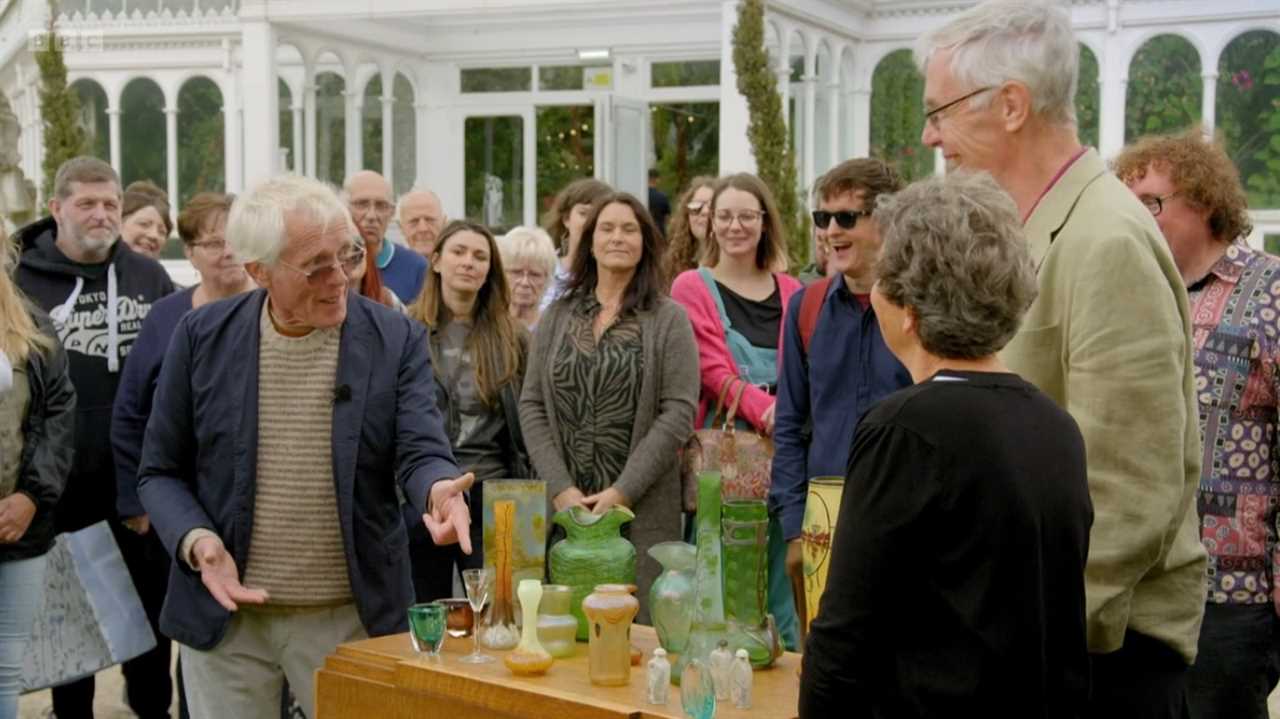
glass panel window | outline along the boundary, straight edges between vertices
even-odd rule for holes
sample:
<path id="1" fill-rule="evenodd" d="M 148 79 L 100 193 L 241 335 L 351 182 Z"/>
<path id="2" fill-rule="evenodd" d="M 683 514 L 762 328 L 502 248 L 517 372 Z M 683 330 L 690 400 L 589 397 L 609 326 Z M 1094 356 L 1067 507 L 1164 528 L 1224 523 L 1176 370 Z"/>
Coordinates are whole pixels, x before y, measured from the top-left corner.
<path id="1" fill-rule="evenodd" d="M 720 71 L 720 60 L 715 60 L 697 61 L 656 62 L 651 65 L 652 87 L 715 86 L 719 85 Z"/>
<path id="2" fill-rule="evenodd" d="M 467 217 L 484 224 L 497 231 L 503 231 L 522 222 L 523 215 L 523 122 L 520 116 L 467 117 L 464 130 L 465 186 L 465 210 Z"/>
<path id="3" fill-rule="evenodd" d="M 575 90 L 583 90 L 584 68 L 580 66 L 539 66 L 538 89 L 542 91 Z"/>
<path id="4" fill-rule="evenodd" d="M 466 93 L 513 92 L 530 91 L 532 86 L 532 67 L 511 67 L 509 68 L 474 68 L 461 70 L 461 92 Z"/>

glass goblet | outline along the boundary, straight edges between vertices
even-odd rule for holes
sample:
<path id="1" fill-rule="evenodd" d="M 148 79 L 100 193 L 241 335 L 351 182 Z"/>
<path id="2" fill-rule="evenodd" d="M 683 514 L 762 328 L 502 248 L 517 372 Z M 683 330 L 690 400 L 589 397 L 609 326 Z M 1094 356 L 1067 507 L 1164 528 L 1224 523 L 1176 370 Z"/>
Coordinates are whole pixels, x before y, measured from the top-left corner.
<path id="1" fill-rule="evenodd" d="M 481 611 L 489 599 L 493 578 L 493 571 L 487 567 L 478 569 L 467 569 L 462 572 L 464 587 L 473 612 L 473 652 L 461 658 L 461 662 L 475 664 L 493 662 L 494 658 L 481 653 L 478 623 Z"/>
<path id="2" fill-rule="evenodd" d="M 416 651 L 425 654 L 430 658 L 438 657 L 446 634 L 446 609 L 443 605 L 436 602 L 431 603 L 415 604 L 409 607 L 408 614 L 411 641 Z"/>

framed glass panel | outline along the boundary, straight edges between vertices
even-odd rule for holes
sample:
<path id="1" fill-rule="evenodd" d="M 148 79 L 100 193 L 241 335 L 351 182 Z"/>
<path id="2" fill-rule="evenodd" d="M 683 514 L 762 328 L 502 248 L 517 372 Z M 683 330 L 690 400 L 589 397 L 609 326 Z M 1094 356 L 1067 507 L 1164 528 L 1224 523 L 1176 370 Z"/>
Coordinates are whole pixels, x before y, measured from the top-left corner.
<path id="1" fill-rule="evenodd" d="M 523 216 L 523 119 L 519 116 L 468 117 L 464 124 L 465 212 L 467 217 L 491 227 L 496 231 L 503 231 L 522 222 Z"/>

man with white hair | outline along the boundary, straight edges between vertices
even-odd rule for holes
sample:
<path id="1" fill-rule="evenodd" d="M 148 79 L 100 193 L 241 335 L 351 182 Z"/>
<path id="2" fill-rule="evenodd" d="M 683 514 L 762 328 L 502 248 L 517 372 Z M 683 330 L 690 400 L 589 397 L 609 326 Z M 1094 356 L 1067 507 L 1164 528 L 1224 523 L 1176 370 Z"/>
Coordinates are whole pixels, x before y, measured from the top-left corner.
<path id="1" fill-rule="evenodd" d="M 384 285 L 392 290 L 404 304 L 410 304 L 416 298 L 424 283 L 427 266 L 426 260 L 416 253 L 397 246 L 395 242 L 385 240 L 385 234 L 395 207 L 392 203 L 392 187 L 378 172 L 363 170 L 352 174 L 344 184 L 343 191 L 352 218 L 368 252 L 372 254 Z"/>
<path id="2" fill-rule="evenodd" d="M 448 219 L 437 194 L 429 189 L 416 187 L 400 197 L 397 208 L 397 219 L 405 238 L 406 244 L 425 259 L 429 260 L 434 250 L 440 233 L 446 224 Z"/>
<path id="3" fill-rule="evenodd" d="M 332 190 L 309 178 L 285 176 L 267 181 L 234 203 L 226 233 L 260 289 L 192 311 L 177 326 L 158 383 L 140 461 L 140 499 L 166 548 L 177 558 L 161 618 L 161 631 L 180 642 L 186 692 L 193 717 L 278 718 L 282 681 L 286 676 L 307 716 L 314 717 L 314 672 L 340 642 L 403 631 L 413 587 L 396 486 L 419 512 L 437 545 L 459 541 L 469 554 L 469 515 L 463 494 L 474 479 L 456 468 L 436 405 L 424 326 L 348 290 L 347 273 L 365 260 L 348 212 Z"/>
<path id="4" fill-rule="evenodd" d="M 1024 220 L 1033 261 L 1038 269 L 1039 294 L 1002 356 L 1008 366 L 1064 406 L 1080 426 L 1087 447 L 1089 487 L 1096 513 L 1086 571 L 1087 627 L 1093 670 L 1092 716 L 1180 717 L 1186 714 L 1186 668 L 1194 661 L 1205 596 L 1206 554 L 1199 541 L 1195 499 L 1199 481 L 1200 451 L 1187 294 L 1176 265 L 1149 211 L 1107 169 L 1096 152 L 1079 144 L 1074 107 L 1079 49 L 1066 12 L 1050 4 L 1023 0 L 992 0 L 976 6 L 922 39 L 919 56 L 925 76 L 923 143 L 941 150 L 949 170 L 987 171 L 1012 196 Z"/>

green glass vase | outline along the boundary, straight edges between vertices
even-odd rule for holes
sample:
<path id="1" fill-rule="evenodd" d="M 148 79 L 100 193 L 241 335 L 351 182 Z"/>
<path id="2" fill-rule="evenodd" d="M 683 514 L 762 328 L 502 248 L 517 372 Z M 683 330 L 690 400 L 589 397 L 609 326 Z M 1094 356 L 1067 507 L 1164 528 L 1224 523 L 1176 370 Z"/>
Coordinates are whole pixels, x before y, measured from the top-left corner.
<path id="1" fill-rule="evenodd" d="M 724 582 L 725 614 L 729 631 L 729 644 L 734 650 L 745 649 L 753 667 L 760 668 L 770 666 L 780 653 L 780 639 L 767 613 L 768 562 L 767 549 L 768 510 L 764 500 L 747 499 L 726 501 L 722 508 L 722 550 L 724 558 Z"/>
<path id="2" fill-rule="evenodd" d="M 582 608 L 582 601 L 600 584 L 636 584 L 636 549 L 630 542 L 621 536 L 621 526 L 635 518 L 634 513 L 628 508 L 618 505 L 599 515 L 582 506 L 574 506 L 556 513 L 552 521 L 566 530 L 566 538 L 556 543 L 550 550 L 549 567 L 551 583 L 569 586 L 572 591 L 571 610 L 578 622 L 577 641 L 588 640 L 588 624 Z"/>
<path id="3" fill-rule="evenodd" d="M 673 656 L 681 654 L 686 650 L 693 621 L 694 601 L 694 570 L 696 562 L 696 547 L 684 542 L 669 541 L 656 544 L 648 549 L 648 554 L 662 565 L 663 571 L 651 586 L 649 607 L 651 619 L 661 647 Z"/>
<path id="4" fill-rule="evenodd" d="M 697 548 L 694 575 L 694 605 L 692 623 L 688 645 L 672 668 L 673 683 L 679 685 L 684 667 L 693 659 L 706 663 L 711 651 L 727 633 L 724 606 L 724 593 L 721 544 L 721 476 L 719 471 L 705 470 L 698 473 L 697 511 L 695 523 Z"/>

